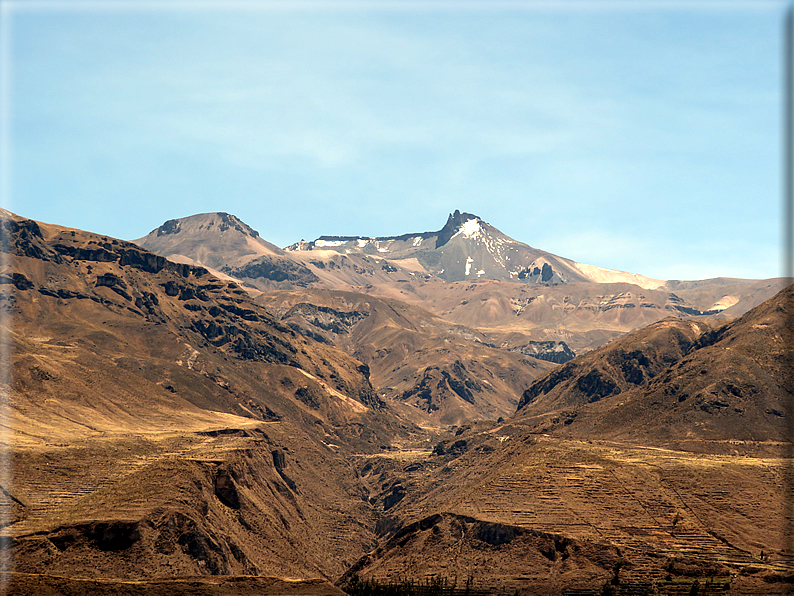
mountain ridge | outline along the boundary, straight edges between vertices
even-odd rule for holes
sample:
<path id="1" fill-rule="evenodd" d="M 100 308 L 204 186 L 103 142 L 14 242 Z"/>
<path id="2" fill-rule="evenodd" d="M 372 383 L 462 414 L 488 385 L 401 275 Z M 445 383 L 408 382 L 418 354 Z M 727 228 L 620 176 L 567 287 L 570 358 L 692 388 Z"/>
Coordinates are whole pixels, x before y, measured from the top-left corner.
<path id="1" fill-rule="evenodd" d="M 294 253 L 317 251 L 330 251 L 348 255 L 353 254 L 377 255 L 398 262 L 414 258 L 421 241 L 436 238 L 432 251 L 448 246 L 454 238 L 481 240 L 490 245 L 490 253 L 503 262 L 506 257 L 504 246 L 497 249 L 493 245 L 505 244 L 525 247 L 541 257 L 539 261 L 508 272 L 508 279 L 544 283 L 568 283 L 572 281 L 590 281 L 598 283 L 628 282 L 645 289 L 687 290 L 710 283 L 728 285 L 755 280 L 722 277 L 699 280 L 660 280 L 637 273 L 611 269 L 579 262 L 534 248 L 507 236 L 478 216 L 457 210 L 449 215 L 445 224 L 440 230 L 387 236 L 345 235 L 322 235 L 312 242 L 300 241 L 282 249 L 262 239 L 258 232 L 233 215 L 223 212 L 207 213 L 169 220 L 145 236 L 132 242 L 160 253 L 166 248 L 153 239 L 178 236 L 181 231 L 199 222 L 206 224 L 197 226 L 209 232 L 216 223 L 213 219 L 218 218 L 220 232 L 233 228 L 248 237 L 254 238 L 272 254 L 284 256 Z M 457 281 L 495 278 L 479 271 L 474 259 L 467 258 L 463 263 L 464 278 L 441 277 L 447 281 Z M 247 253 L 226 255 L 226 262 L 208 263 L 218 270 L 225 264 L 229 269 L 230 261 L 246 260 Z M 545 261 L 545 256 L 557 260 L 566 271 L 555 272 L 553 263 Z M 718 311 L 728 307 L 700 309 L 704 315 L 710 310 Z M 436 275 L 444 269 L 433 272 L 425 271 Z M 391 246 L 382 247 L 381 242 Z"/>
<path id="2" fill-rule="evenodd" d="M 476 215 L 455 210 L 448 218 L 444 226 L 438 231 L 383 237 L 350 236 L 346 237 L 322 236 L 316 241 L 291 245 L 287 250 L 313 250 L 317 248 L 334 250 L 339 252 L 389 255 L 394 262 L 415 257 L 428 273 L 437 276 L 446 281 L 459 281 L 478 278 L 549 282 L 584 281 L 585 277 L 570 265 L 571 261 L 531 247 L 508 237 Z"/>
<path id="3" fill-rule="evenodd" d="M 619 272 L 576 262 L 541 251 L 508 237 L 473 213 L 454 211 L 439 231 L 379 237 L 353 236 L 321 236 L 327 240 L 295 243 L 279 253 L 253 255 L 248 245 L 251 238 L 240 233 L 239 241 L 222 240 L 207 234 L 207 225 L 198 236 L 187 233 L 187 226 L 174 219 L 159 236 L 156 230 L 136 242 L 166 257 L 186 262 L 211 264 L 216 275 L 237 281 L 255 295 L 279 290 L 332 289 L 398 299 L 425 308 L 454 324 L 465 324 L 494 335 L 489 341 L 501 345 L 505 337 L 512 337 L 510 347 L 541 341 L 565 341 L 577 354 L 594 348 L 611 338 L 670 315 L 735 317 L 773 295 L 781 286 L 776 280 L 750 280 L 719 278 L 711 280 L 679 281 L 654 280 L 638 274 Z M 468 293 L 478 286 L 488 290 L 486 316 L 476 309 Z M 234 235 L 233 228 L 224 233 Z"/>

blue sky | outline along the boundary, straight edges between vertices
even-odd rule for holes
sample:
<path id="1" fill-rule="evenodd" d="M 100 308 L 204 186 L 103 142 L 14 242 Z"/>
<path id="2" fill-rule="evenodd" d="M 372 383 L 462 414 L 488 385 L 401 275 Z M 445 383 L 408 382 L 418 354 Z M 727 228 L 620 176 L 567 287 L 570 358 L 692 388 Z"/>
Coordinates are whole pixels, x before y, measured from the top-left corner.
<path id="1" fill-rule="evenodd" d="M 3 2 L 3 206 L 30 218 L 129 239 L 143 236 L 166 220 L 214 210 L 234 213 L 279 247 L 325 234 L 391 235 L 440 229 L 453 209 L 474 213 L 517 240 L 581 262 L 672 280 L 724 276 L 764 278 L 781 274 L 782 23 L 786 2 L 512 2 L 495 4 L 455 2 L 328 2 L 304 2 Z"/>

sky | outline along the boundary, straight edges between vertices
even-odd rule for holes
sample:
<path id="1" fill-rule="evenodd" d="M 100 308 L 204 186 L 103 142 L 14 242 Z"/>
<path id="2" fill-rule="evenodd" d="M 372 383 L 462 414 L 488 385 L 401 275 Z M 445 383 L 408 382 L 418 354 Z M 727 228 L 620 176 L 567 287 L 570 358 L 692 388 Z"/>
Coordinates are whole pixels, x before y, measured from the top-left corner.
<path id="1" fill-rule="evenodd" d="M 212 211 L 233 213 L 278 247 L 324 235 L 384 236 L 439 230 L 454 209 L 475 214 L 516 240 L 576 261 L 663 279 L 764 278 L 782 275 L 783 20 L 789 3 L 778 1 L 729 2 L 563 1 L 529 2 L 300 2 L 2 1 L 2 149 L 0 195 L 2 206 L 22 216 L 130 240 L 142 237 L 167 220 Z"/>

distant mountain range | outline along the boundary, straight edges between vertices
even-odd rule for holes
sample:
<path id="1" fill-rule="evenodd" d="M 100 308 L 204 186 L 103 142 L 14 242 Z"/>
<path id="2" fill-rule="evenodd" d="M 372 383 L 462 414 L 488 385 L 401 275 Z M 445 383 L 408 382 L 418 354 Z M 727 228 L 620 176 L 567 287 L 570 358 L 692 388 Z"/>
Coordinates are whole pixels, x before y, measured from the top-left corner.
<path id="1" fill-rule="evenodd" d="M 497 333 L 490 339 L 515 347 L 529 341 L 565 341 L 579 354 L 622 334 L 668 316 L 738 316 L 770 297 L 783 286 L 780 281 L 721 278 L 691 281 L 665 281 L 580 263 L 532 247 L 509 237 L 477 216 L 455 210 L 438 232 L 410 233 L 394 237 L 324 236 L 310 242 L 299 242 L 282 250 L 261 238 L 258 233 L 232 215 L 221 213 L 201 214 L 167 222 L 135 243 L 175 261 L 203 266 L 256 292 L 305 288 L 353 291 L 393 298 L 418 305 L 451 322 Z M 514 331 L 523 334 L 519 337 L 509 338 Z"/>
<path id="2" fill-rule="evenodd" d="M 514 411 L 518 397 L 545 368 L 537 359 L 562 363 L 633 330 L 671 316 L 700 319 L 705 316 L 736 317 L 775 293 L 782 285 L 776 280 L 724 279 L 670 282 L 578 263 L 529 246 L 511 238 L 477 216 L 455 210 L 437 232 L 410 233 L 392 237 L 329 236 L 279 249 L 233 215 L 212 212 L 169 221 L 135 243 L 171 260 L 201 266 L 248 289 L 257 301 L 298 331 L 345 350 L 369 366 L 383 396 L 397 403 L 413 405 L 402 414 L 417 423 L 462 423 L 473 418 L 506 416 Z M 459 334 L 452 352 L 437 342 L 451 333 Z M 498 375 L 481 370 L 483 361 L 490 367 L 523 372 Z M 373 299 L 356 298 L 364 293 Z M 526 365 L 515 366 L 522 357 Z"/>
<path id="3" fill-rule="evenodd" d="M 412 275 L 433 276 L 448 282 L 487 279 L 529 283 L 614 282 L 629 282 L 646 289 L 658 289 L 666 282 L 633 273 L 620 272 L 580 263 L 534 248 L 511 238 L 477 216 L 455 210 L 441 229 L 435 232 L 411 233 L 388 237 L 346 236 L 323 236 L 311 242 L 302 241 L 286 247 L 283 251 L 261 238 L 257 232 L 235 217 L 225 213 L 207 213 L 169 221 L 135 242 L 148 249 L 160 253 L 168 252 L 174 260 L 189 259 L 197 264 L 254 279 L 259 278 L 308 284 L 319 280 L 294 275 L 294 269 L 286 265 L 293 253 L 310 251 L 316 254 L 327 251 L 348 255 L 367 255 L 403 268 Z M 272 264 L 272 269 L 255 268 L 265 262 Z M 281 264 L 285 270 L 280 271 L 277 264 Z"/>

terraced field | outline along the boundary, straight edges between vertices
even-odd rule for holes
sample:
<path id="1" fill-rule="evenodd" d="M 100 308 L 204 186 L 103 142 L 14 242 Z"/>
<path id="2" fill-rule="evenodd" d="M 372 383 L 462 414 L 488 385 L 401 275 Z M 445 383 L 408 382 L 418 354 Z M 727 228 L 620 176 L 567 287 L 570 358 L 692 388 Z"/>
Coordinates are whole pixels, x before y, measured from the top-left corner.
<path id="1" fill-rule="evenodd" d="M 621 580 L 638 586 L 684 578 L 694 579 L 743 577 L 786 570 L 782 521 L 784 490 L 782 458 L 727 455 L 708 455 L 591 441 L 572 441 L 540 436 L 527 437 L 517 432 L 504 441 L 504 452 L 492 452 L 492 465 L 478 468 L 469 465 L 469 455 L 426 462 L 426 467 L 436 465 L 429 476 L 445 478 L 442 484 L 429 490 L 429 496 L 404 503 L 400 512 L 408 519 L 421 519 L 436 510 L 590 544 L 616 547 L 624 564 L 620 571 Z M 512 578 L 491 579 L 519 587 L 531 564 L 517 560 Z M 472 451 L 484 451 L 474 437 Z M 678 589 L 673 582 L 670 594 Z"/>
<path id="2" fill-rule="evenodd" d="M 224 437 L 221 442 L 208 430 L 188 434 L 163 431 L 140 435 L 117 433 L 94 440 L 86 440 L 72 446 L 63 445 L 27 446 L 13 450 L 9 464 L 14 473 L 13 495 L 22 508 L 22 519 L 14 527 L 14 534 L 24 534 L 49 528 L 64 521 L 64 512 L 72 510 L 78 517 L 82 502 L 103 489 L 109 488 L 138 472 L 159 463 L 170 461 L 219 463 L 232 452 L 251 444 L 251 437 Z M 114 508 L 113 516 L 134 518 L 149 508 L 144 498 L 139 501 L 133 497 L 126 500 L 121 508 Z M 240 426 L 255 427 L 257 423 L 236 417 Z M 241 435 L 246 431 L 239 429 Z"/>

